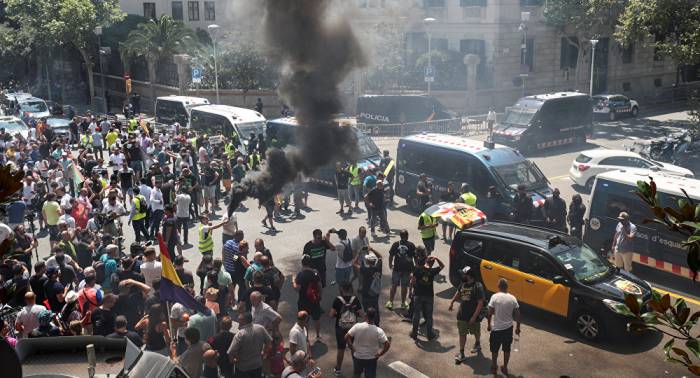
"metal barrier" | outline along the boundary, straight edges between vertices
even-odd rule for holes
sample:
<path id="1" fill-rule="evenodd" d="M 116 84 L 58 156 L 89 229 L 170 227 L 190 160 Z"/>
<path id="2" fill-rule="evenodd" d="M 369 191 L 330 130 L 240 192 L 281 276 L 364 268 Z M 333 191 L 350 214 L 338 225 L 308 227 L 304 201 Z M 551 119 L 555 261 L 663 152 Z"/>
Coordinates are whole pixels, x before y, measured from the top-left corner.
<path id="1" fill-rule="evenodd" d="M 371 136 L 403 136 L 422 133 L 435 133 L 461 135 L 474 135 L 488 132 L 488 124 L 486 121 L 486 115 L 481 116 L 475 116 L 433 121 L 395 124 L 370 124 L 358 123 L 357 126 L 359 130 Z"/>
<path id="2" fill-rule="evenodd" d="M 15 329 L 15 323 L 17 315 L 22 308 L 13 308 L 8 305 L 4 305 L 0 310 L 0 319 L 4 320 L 8 327 L 9 331 L 9 336 L 17 338 L 18 334 Z"/>

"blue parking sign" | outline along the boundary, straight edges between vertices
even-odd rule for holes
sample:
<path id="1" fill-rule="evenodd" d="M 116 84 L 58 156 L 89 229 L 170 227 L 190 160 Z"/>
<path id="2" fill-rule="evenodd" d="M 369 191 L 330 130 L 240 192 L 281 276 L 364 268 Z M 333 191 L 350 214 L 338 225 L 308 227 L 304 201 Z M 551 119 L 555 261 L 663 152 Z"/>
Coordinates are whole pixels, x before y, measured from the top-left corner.
<path id="1" fill-rule="evenodd" d="M 201 68 L 192 68 L 192 82 L 195 83 L 201 83 L 203 74 L 203 69 Z"/>

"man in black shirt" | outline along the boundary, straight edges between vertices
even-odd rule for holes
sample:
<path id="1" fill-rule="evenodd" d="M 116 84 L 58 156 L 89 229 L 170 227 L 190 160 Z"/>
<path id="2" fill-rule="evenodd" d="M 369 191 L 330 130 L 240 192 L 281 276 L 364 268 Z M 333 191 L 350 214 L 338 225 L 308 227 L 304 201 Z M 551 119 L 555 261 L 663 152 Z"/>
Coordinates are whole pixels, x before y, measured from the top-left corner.
<path id="1" fill-rule="evenodd" d="M 513 218 L 513 222 L 528 224 L 532 214 L 533 208 L 532 200 L 530 196 L 526 191 L 525 185 L 519 184 L 517 188 L 517 192 L 514 203 Z"/>
<path id="2" fill-rule="evenodd" d="M 370 220 L 371 234 L 375 235 L 375 226 L 378 219 L 379 221 L 381 230 L 388 235 L 390 230 L 387 220 L 387 216 L 384 192 L 383 181 L 377 180 L 375 187 L 368 192 L 365 197 L 370 214 Z"/>
<path id="3" fill-rule="evenodd" d="M 188 285 L 194 287 L 194 282 L 193 275 L 191 271 L 185 269 L 184 266 L 185 259 L 181 254 L 175 258 L 174 262 L 175 270 L 180 280 L 183 285 Z"/>
<path id="4" fill-rule="evenodd" d="M 433 327 L 433 318 L 434 288 L 433 289 L 434 279 L 444 267 L 444 263 L 435 256 L 429 256 L 422 261 L 418 261 L 411 280 L 411 285 L 414 291 L 414 297 L 413 299 L 414 309 L 412 321 L 412 330 L 410 334 L 411 338 L 416 339 L 421 316 L 421 312 L 426 321 L 428 339 L 431 340 L 437 337 Z M 436 261 L 439 267 L 432 267 Z"/>
<path id="5" fill-rule="evenodd" d="M 310 267 L 318 271 L 321 278 L 321 283 L 324 288 L 326 285 L 326 250 L 335 250 L 335 248 L 329 241 L 331 232 L 332 233 L 336 231 L 333 229 L 329 230 L 324 238 L 321 229 L 315 229 L 313 232 L 313 239 L 305 244 L 303 251 L 303 255 L 308 255 L 311 259 Z"/>
<path id="6" fill-rule="evenodd" d="M 43 261 L 39 261 L 34 264 L 34 275 L 31 276 L 29 280 L 29 284 L 32 290 L 36 296 L 36 303 L 43 305 L 46 298 L 44 290 L 44 287 L 48 279 L 45 274 L 46 270 L 46 263 Z"/>
<path id="7" fill-rule="evenodd" d="M 567 210 L 565 201 L 560 196 L 560 192 L 558 188 L 554 188 L 552 197 L 546 199 L 543 208 L 543 210 L 547 226 L 553 229 L 562 231 L 563 232 L 567 232 L 566 223 Z"/>
<path id="8" fill-rule="evenodd" d="M 480 341 L 480 323 L 483 318 L 481 312 L 485 305 L 485 294 L 483 285 L 475 280 L 470 267 L 466 266 L 461 270 L 462 282 L 453 297 L 448 310 L 452 311 L 455 300 L 461 300 L 460 306 L 457 315 L 457 321 L 459 337 L 460 353 L 455 356 L 455 362 L 459 364 L 465 360 L 464 350 L 468 333 L 475 336 L 475 343 L 471 353 L 477 353 L 481 350 Z"/>
<path id="9" fill-rule="evenodd" d="M 93 335 L 99 335 L 106 336 L 112 333 L 115 327 L 115 314 L 112 309 L 116 302 L 117 296 L 113 294 L 107 294 L 104 298 L 101 306 L 93 310 L 91 318 L 93 326 Z"/>
<path id="10" fill-rule="evenodd" d="M 136 346 L 140 348 L 143 343 L 141 338 L 138 333 L 131 331 L 127 330 L 127 320 L 125 316 L 120 315 L 115 318 L 114 332 L 110 333 L 105 337 L 115 339 L 126 338 L 133 342 Z"/>
<path id="11" fill-rule="evenodd" d="M 347 170 L 343 168 L 340 162 L 336 163 L 335 182 L 336 187 L 337 191 L 338 200 L 340 204 L 340 209 L 338 213 L 342 215 L 344 213 L 343 208 L 346 203 L 348 208 L 348 214 L 352 214 L 352 203 L 349 195 L 348 186 L 351 175 Z"/>
<path id="12" fill-rule="evenodd" d="M 322 310 L 320 306 L 322 290 L 322 279 L 318 271 L 312 267 L 313 258 L 306 254 L 302 259 L 302 271 L 295 276 L 292 282 L 293 288 L 299 292 L 298 305 L 298 311 L 305 311 L 310 314 L 315 323 L 315 327 L 317 338 L 320 338 L 320 319 Z"/>
<path id="13" fill-rule="evenodd" d="M 416 195 L 420 203 L 420 208 L 424 209 L 426 204 L 431 201 L 432 191 L 432 187 L 428 181 L 426 173 L 421 173 L 419 181 L 417 185 L 416 191 Z"/>
<path id="14" fill-rule="evenodd" d="M 217 363 L 221 374 L 226 378 L 234 378 L 233 366 L 229 360 L 227 352 L 230 345 L 233 340 L 234 334 L 230 330 L 232 326 L 232 320 L 228 315 L 224 315 L 221 319 L 219 328 L 220 330 L 217 334 L 206 340 L 213 349 L 218 352 Z"/>
<path id="15" fill-rule="evenodd" d="M 415 252 L 416 248 L 414 244 L 408 240 L 409 235 L 407 230 L 403 229 L 400 233 L 400 240 L 393 243 L 389 252 L 389 266 L 392 270 L 392 283 L 390 291 L 390 297 L 386 304 L 386 309 L 393 310 L 393 303 L 395 296 L 397 287 L 401 285 L 401 307 L 405 309 L 409 306 L 406 301 L 407 291 L 408 286 L 414 267 Z"/>
<path id="16" fill-rule="evenodd" d="M 59 269 L 56 267 L 51 267 L 47 269 L 47 275 L 48 279 L 44 285 L 44 292 L 49 305 L 50 309 L 57 312 L 62 308 L 64 303 L 65 287 L 59 281 Z"/>
<path id="17" fill-rule="evenodd" d="M 133 196 L 134 178 L 135 173 L 133 169 L 128 166 L 126 162 L 123 162 L 122 167 L 118 172 L 120 184 L 121 184 L 122 195 L 126 198 L 128 198 L 128 202 L 131 202 L 131 196 Z"/>

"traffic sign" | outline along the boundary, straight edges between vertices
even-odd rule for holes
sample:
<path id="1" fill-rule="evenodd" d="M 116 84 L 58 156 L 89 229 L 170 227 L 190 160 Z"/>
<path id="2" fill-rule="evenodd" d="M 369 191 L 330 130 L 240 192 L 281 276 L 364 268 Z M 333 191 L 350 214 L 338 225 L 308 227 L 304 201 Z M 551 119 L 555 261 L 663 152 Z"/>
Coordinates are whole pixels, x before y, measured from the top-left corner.
<path id="1" fill-rule="evenodd" d="M 203 69 L 201 68 L 192 68 L 192 82 L 196 84 L 197 84 L 201 83 L 203 74 Z"/>
<path id="2" fill-rule="evenodd" d="M 424 78 L 425 82 L 434 82 L 435 75 L 435 71 L 433 66 L 426 66 L 425 69 L 425 74 Z"/>

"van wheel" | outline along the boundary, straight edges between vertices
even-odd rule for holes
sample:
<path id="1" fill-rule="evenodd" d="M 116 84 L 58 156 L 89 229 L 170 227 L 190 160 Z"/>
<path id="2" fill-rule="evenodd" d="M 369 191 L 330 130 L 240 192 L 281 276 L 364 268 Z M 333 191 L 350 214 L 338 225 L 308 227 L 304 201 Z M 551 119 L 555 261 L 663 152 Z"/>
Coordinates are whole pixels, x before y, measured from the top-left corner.
<path id="1" fill-rule="evenodd" d="M 610 121 L 615 121 L 616 117 L 616 116 L 615 112 L 611 111 L 610 112 L 608 117 Z"/>
<path id="2" fill-rule="evenodd" d="M 419 199 L 414 196 L 408 196 L 406 200 L 408 206 L 411 211 L 415 213 L 419 213 L 423 210 L 421 209 L 420 208 L 420 203 Z"/>
<path id="3" fill-rule="evenodd" d="M 585 188 L 589 193 L 592 191 L 595 179 L 595 177 L 591 177 L 586 181 Z"/>
<path id="4" fill-rule="evenodd" d="M 576 329 L 579 335 L 586 339 L 590 341 L 594 341 L 599 339 L 603 333 L 603 326 L 599 317 L 593 313 L 588 311 L 589 310 L 584 310 L 576 315 L 574 320 Z"/>
<path id="5" fill-rule="evenodd" d="M 636 107 L 633 107 L 631 113 L 632 117 L 637 117 L 638 113 L 638 107 L 634 106 Z"/>

